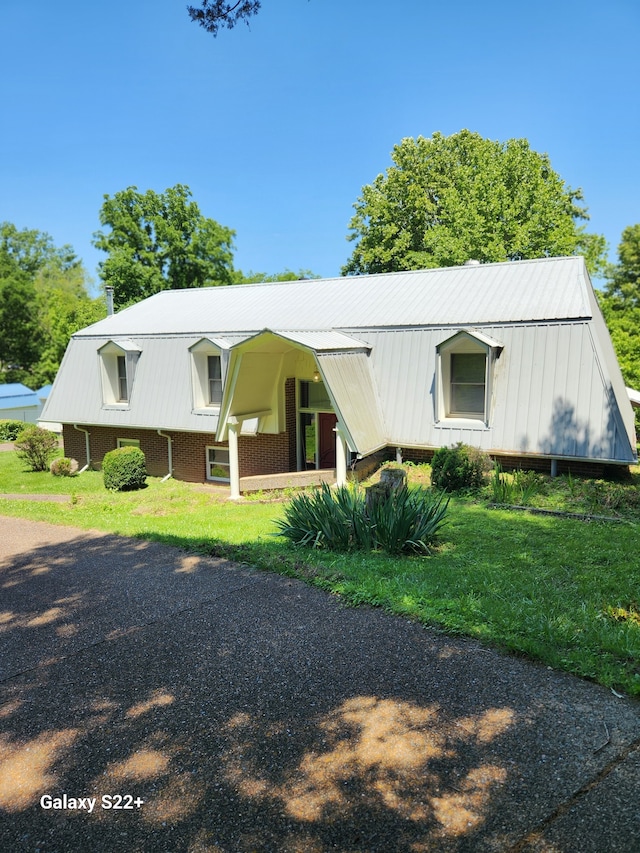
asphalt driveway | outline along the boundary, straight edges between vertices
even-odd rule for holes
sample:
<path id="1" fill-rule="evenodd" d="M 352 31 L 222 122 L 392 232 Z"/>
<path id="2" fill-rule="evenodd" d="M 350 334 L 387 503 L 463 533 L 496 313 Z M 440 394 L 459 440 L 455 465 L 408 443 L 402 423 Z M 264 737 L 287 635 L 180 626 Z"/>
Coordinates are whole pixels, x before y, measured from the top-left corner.
<path id="1" fill-rule="evenodd" d="M 522 853 L 632 853 L 640 850 L 640 704 L 583 681 L 371 609 L 344 608 L 340 600 L 296 581 L 149 543 L 0 516 L 0 851 L 52 853 L 122 851 L 189 853 L 259 853 L 510 851 Z"/>

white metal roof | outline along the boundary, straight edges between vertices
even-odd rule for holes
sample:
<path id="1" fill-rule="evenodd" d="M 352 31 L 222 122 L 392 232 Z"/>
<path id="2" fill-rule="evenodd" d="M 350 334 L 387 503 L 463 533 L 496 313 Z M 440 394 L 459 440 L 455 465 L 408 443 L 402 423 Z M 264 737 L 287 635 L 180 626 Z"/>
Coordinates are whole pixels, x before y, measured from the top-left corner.
<path id="1" fill-rule="evenodd" d="M 461 325 L 583 318 L 592 317 L 588 294 L 589 283 L 583 258 L 576 256 L 362 276 L 328 279 L 164 291 L 82 330 L 77 336 L 120 336 L 158 334 L 252 333 L 264 329 L 312 330 Z"/>

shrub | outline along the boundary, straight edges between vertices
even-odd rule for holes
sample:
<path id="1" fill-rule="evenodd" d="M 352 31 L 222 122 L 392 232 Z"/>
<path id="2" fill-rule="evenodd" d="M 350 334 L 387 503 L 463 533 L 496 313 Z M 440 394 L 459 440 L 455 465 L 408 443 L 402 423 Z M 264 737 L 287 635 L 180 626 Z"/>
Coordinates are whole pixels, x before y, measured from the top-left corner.
<path id="1" fill-rule="evenodd" d="M 35 472 L 48 471 L 49 461 L 58 448 L 58 436 L 52 432 L 30 424 L 20 432 L 16 438 L 15 445 L 19 458 L 27 462 L 30 470 Z"/>
<path id="2" fill-rule="evenodd" d="M 421 487 L 413 489 L 401 488 L 392 491 L 386 500 L 373 502 L 369 510 L 376 546 L 390 554 L 399 554 L 404 552 L 429 553 L 431 545 L 443 525 L 448 506 L 444 491 L 439 493 Z"/>
<path id="3" fill-rule="evenodd" d="M 68 477 L 73 476 L 78 472 L 78 464 L 77 460 L 65 457 L 59 457 L 50 464 L 50 472 L 55 476 L 64 476 Z"/>
<path id="4" fill-rule="evenodd" d="M 7 419 L 0 419 L 0 442 L 10 442 L 15 441 L 18 435 L 25 427 L 25 423 L 22 421 Z"/>
<path id="5" fill-rule="evenodd" d="M 422 488 L 410 490 L 405 488 L 396 489 L 386 496 L 367 504 L 362 490 L 347 485 L 333 490 L 324 483 L 319 491 L 297 494 L 285 509 L 283 519 L 278 520 L 279 534 L 295 544 L 340 551 L 381 549 L 391 554 L 399 554 L 404 552 L 427 553 L 444 522 L 448 501 L 444 503 L 443 496 Z"/>
<path id="6" fill-rule="evenodd" d="M 142 488 L 146 485 L 146 467 L 144 454 L 138 447 L 127 446 L 108 452 L 103 458 L 103 474 L 104 484 L 107 489 L 122 491 L 136 490 Z"/>
<path id="7" fill-rule="evenodd" d="M 439 448 L 434 454 L 432 461 L 431 483 L 436 489 L 451 492 L 478 488 L 483 485 L 485 474 L 491 467 L 489 456 L 481 450 L 459 443 L 455 446 Z"/>

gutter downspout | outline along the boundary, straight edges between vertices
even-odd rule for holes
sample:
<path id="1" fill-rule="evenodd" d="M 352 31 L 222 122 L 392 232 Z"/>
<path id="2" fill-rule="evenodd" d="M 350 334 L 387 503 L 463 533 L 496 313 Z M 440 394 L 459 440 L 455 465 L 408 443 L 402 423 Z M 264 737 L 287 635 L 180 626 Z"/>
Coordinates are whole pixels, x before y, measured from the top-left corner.
<path id="1" fill-rule="evenodd" d="M 157 433 L 162 437 L 166 437 L 168 444 L 168 462 L 169 470 L 167 474 L 162 478 L 161 482 L 165 482 L 172 477 L 173 472 L 172 455 L 172 440 L 171 436 L 167 434 L 162 432 L 161 429 L 157 429 Z"/>
<path id="2" fill-rule="evenodd" d="M 79 427 L 77 424 L 73 424 L 74 429 L 81 432 L 85 433 L 85 445 L 86 463 L 84 467 L 78 472 L 80 474 L 86 471 L 90 466 L 91 459 L 90 458 L 90 445 L 89 430 Z"/>

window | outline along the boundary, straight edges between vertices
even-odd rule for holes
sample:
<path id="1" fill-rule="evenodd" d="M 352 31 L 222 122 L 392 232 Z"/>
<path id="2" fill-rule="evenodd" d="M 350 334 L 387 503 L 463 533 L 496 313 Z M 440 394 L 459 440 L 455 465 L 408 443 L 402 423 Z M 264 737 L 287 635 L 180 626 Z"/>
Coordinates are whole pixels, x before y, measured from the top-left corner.
<path id="1" fill-rule="evenodd" d="M 475 420 L 477 426 L 489 425 L 493 378 L 495 363 L 503 348 L 501 344 L 486 335 L 475 330 L 462 330 L 437 346 L 438 362 L 436 381 L 436 421 L 445 424 L 447 420 L 469 421 L 470 428 Z"/>
<path id="2" fill-rule="evenodd" d="M 135 374 L 141 353 L 140 348 L 130 340 L 110 341 L 98 350 L 101 366 L 102 394 L 104 406 L 128 407 L 133 391 Z"/>
<path id="3" fill-rule="evenodd" d="M 207 462 L 206 475 L 208 480 L 217 481 L 229 481 L 230 477 L 229 458 L 229 451 L 227 447 L 206 447 L 206 458 Z"/>
<path id="4" fill-rule="evenodd" d="M 484 418 L 485 408 L 486 369 L 487 357 L 485 353 L 451 353 L 451 381 L 449 414 L 453 415 Z"/>
<path id="5" fill-rule="evenodd" d="M 117 356 L 117 368 L 118 390 L 118 401 L 128 401 L 127 377 L 126 368 L 126 360 L 125 356 Z"/>
<path id="6" fill-rule="evenodd" d="M 135 447 L 140 448 L 140 440 L 136 439 L 118 438 L 117 441 L 117 448 L 128 447 Z"/>
<path id="7" fill-rule="evenodd" d="M 223 343 L 203 338 L 190 347 L 193 408 L 203 414 L 218 414 L 222 401 L 228 352 Z"/>
<path id="8" fill-rule="evenodd" d="M 210 405 L 215 405 L 219 406 L 222 400 L 222 386 L 221 363 L 221 359 L 219 355 L 209 355 L 207 358 L 208 380 L 208 387 L 209 391 L 208 400 Z"/>

